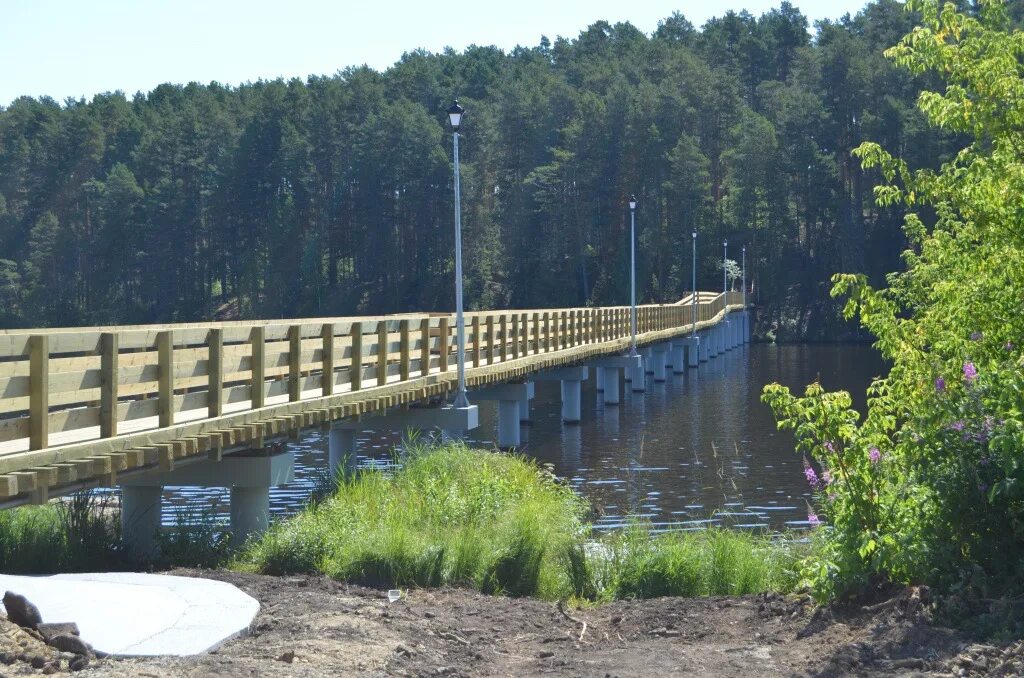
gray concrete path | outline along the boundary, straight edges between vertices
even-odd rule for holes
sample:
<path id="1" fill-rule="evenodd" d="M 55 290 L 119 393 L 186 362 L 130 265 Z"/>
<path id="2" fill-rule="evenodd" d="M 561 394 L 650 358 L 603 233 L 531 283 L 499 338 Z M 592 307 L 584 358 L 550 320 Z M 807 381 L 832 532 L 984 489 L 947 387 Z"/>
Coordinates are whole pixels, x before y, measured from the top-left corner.
<path id="1" fill-rule="evenodd" d="M 260 608 L 258 601 L 228 583 L 196 578 L 134 573 L 89 573 L 46 576 L 0 575 L 0 593 L 9 590 L 25 596 L 38 607 L 44 622 L 76 622 L 82 638 L 97 650 L 118 656 L 191 655 L 214 649 L 225 641 L 245 633 Z"/>

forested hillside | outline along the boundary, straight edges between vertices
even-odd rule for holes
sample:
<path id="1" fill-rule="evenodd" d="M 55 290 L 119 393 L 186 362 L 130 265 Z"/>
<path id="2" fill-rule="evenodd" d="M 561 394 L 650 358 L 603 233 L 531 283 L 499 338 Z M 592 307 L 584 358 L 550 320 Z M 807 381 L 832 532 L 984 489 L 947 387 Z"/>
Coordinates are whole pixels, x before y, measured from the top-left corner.
<path id="1" fill-rule="evenodd" d="M 576 37 L 506 52 L 486 46 L 438 54 L 411 52 L 386 72 L 350 67 L 333 76 L 229 86 L 168 84 L 129 99 L 117 92 L 79 101 L 21 98 L 0 111 L 0 327 L 182 321 L 213 317 L 275 317 L 452 309 L 453 261 L 451 142 L 444 111 L 456 95 L 467 110 L 461 142 L 467 302 L 471 308 L 624 304 L 628 299 L 629 193 L 638 195 L 638 296 L 643 302 L 674 300 L 690 287 L 690 230 L 701 234 L 699 287 L 720 287 L 721 239 L 730 239 L 730 256 L 747 244 L 748 268 L 761 309 L 759 331 L 789 337 L 825 338 L 848 332 L 827 295 L 832 272 L 863 271 L 876 280 L 900 266 L 902 212 L 876 207 L 871 189 L 878 177 L 862 171 L 849 151 L 870 138 L 917 166 L 936 165 L 962 145 L 929 129 L 913 104 L 920 84 L 881 57 L 916 21 L 894 0 L 880 0 L 852 18 L 820 24 L 813 36 L 806 18 L 787 3 L 761 17 L 732 12 L 697 29 L 678 13 L 665 19 L 652 37 L 627 24 L 596 23 Z"/>

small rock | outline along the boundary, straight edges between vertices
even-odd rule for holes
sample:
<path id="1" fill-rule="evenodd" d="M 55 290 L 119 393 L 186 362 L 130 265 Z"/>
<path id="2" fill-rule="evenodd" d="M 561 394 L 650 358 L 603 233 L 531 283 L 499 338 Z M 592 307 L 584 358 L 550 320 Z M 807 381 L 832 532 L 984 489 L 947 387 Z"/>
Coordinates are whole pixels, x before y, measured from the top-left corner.
<path id="1" fill-rule="evenodd" d="M 36 655 L 31 658 L 30 663 L 32 667 L 36 669 L 40 669 L 44 667 L 47 663 L 47 659 L 40 655 Z"/>
<path id="2" fill-rule="evenodd" d="M 6 665 L 10 665 L 15 663 L 18 659 L 17 655 L 11 652 L 5 652 L 0 652 L 0 662 Z"/>
<path id="3" fill-rule="evenodd" d="M 36 628 L 44 641 L 48 643 L 50 639 L 58 635 L 69 635 L 80 636 L 80 632 L 76 623 L 72 622 L 65 622 L 61 623 L 39 623 Z"/>
<path id="4" fill-rule="evenodd" d="M 277 660 L 283 662 L 291 664 L 294 660 L 296 656 L 294 650 L 288 650 L 283 653 L 277 657 Z"/>
<path id="5" fill-rule="evenodd" d="M 49 675 L 60 672 L 60 667 L 58 663 L 54 662 L 50 662 L 45 665 L 42 670 L 42 674 Z"/>
<path id="6" fill-rule="evenodd" d="M 29 601 L 23 596 L 13 592 L 9 591 L 4 593 L 3 602 L 9 620 L 18 625 L 25 628 L 35 628 L 42 620 L 41 615 L 37 607 Z"/>
<path id="7" fill-rule="evenodd" d="M 550 651 L 541 651 L 538 655 L 539 658 L 542 659 L 550 658 L 554 656 L 554 653 Z"/>
<path id="8" fill-rule="evenodd" d="M 401 644 L 398 644 L 395 649 L 395 653 L 406 657 L 410 657 L 416 653 L 414 651 Z"/>
<path id="9" fill-rule="evenodd" d="M 616 625 L 620 624 L 621 623 L 623 618 L 620 616 L 613 616 L 610 620 L 611 624 Z"/>
<path id="10" fill-rule="evenodd" d="M 74 672 L 80 671 L 88 667 L 90 661 L 88 657 L 83 655 L 77 657 L 69 663 L 69 669 Z"/>
<path id="11" fill-rule="evenodd" d="M 49 645 L 61 651 L 73 653 L 77 655 L 86 655 L 90 654 L 91 648 L 87 643 L 77 636 L 66 634 L 63 634 L 52 637 L 48 642 Z"/>
<path id="12" fill-rule="evenodd" d="M 436 617 L 435 613 L 429 611 L 425 611 L 423 615 L 424 617 L 428 619 L 432 619 Z"/>

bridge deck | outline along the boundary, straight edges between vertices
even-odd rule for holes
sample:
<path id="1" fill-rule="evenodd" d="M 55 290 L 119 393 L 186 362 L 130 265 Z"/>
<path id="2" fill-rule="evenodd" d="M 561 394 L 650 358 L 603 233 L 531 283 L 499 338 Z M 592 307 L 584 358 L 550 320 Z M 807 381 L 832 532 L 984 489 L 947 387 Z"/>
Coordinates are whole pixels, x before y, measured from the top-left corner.
<path id="1" fill-rule="evenodd" d="M 0 501 L 15 499 L 43 501 L 51 494 L 79 486 L 115 483 L 118 472 L 153 466 L 171 469 L 176 460 L 201 454 L 218 457 L 224 449 L 244 445 L 261 448 L 266 438 L 341 418 L 442 397 L 456 387 L 455 318 L 449 314 L 409 314 L 396 316 L 8 331 L 0 332 Z M 567 309 L 466 313 L 467 381 L 471 387 L 520 379 L 540 370 L 622 352 L 630 343 L 629 307 Z M 675 304 L 638 306 L 638 341 L 643 345 L 692 331 L 693 309 L 691 296 Z M 743 307 L 740 294 L 699 293 L 696 308 L 697 330 L 717 324 L 729 312 Z"/>

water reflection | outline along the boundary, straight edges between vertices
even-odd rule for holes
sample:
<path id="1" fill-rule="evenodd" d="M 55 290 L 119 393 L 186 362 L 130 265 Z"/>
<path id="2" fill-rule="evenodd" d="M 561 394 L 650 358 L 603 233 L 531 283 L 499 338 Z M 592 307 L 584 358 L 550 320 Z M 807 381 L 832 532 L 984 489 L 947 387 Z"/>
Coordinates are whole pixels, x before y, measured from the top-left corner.
<path id="1" fill-rule="evenodd" d="M 563 424 L 560 419 L 560 395 L 558 382 L 537 382 L 531 424 L 522 426 L 523 452 L 551 466 L 596 506 L 598 529 L 621 527 L 631 516 L 643 517 L 659 529 L 693 529 L 711 523 L 751 528 L 805 525 L 810 496 L 790 432 L 777 432 L 771 412 L 760 401 L 761 386 L 774 380 L 799 390 L 818 378 L 826 389 L 850 389 L 856 406 L 863 409 L 864 391 L 871 379 L 884 371 L 883 363 L 871 348 L 857 345 L 752 345 L 733 350 L 683 374 L 669 374 L 667 382 L 655 384 L 648 374 L 646 392 L 636 394 L 623 384 L 621 405 L 604 407 L 595 391 L 593 378 L 583 386 L 583 423 Z M 326 466 L 326 435 L 313 429 L 290 446 L 296 453 L 295 483 L 271 490 L 271 511 L 276 517 L 299 511 Z M 164 522 L 177 521 L 183 506 L 200 506 L 227 521 L 228 496 L 226 490 L 167 488 Z M 387 465 L 401 436 L 364 433 L 359 436 L 360 465 Z M 481 426 L 469 438 L 468 443 L 490 448 L 496 439 L 497 403 L 481 403 Z"/>

